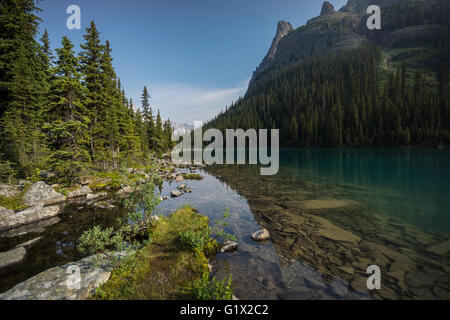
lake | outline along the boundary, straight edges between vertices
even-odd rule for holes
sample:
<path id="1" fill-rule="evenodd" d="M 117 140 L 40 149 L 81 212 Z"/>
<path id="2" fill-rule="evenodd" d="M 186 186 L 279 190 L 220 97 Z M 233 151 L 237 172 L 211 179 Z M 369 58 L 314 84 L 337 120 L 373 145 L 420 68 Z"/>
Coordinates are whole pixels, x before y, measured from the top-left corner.
<path id="1" fill-rule="evenodd" d="M 201 181 L 183 181 L 193 188 L 192 193 L 164 201 L 159 207 L 160 213 L 167 214 L 185 204 L 190 204 L 209 217 L 212 223 L 221 217 L 226 207 L 230 209 L 231 217 L 227 231 L 235 233 L 240 247 L 235 253 L 219 253 L 212 261 L 214 275 L 220 278 L 231 273 L 235 284 L 235 296 L 242 299 L 450 299 L 450 209 L 450 150 L 433 148 L 406 148 L 350 149 L 280 149 L 280 170 L 276 176 L 261 176 L 258 166 L 245 165 L 233 166 L 228 165 L 207 167 L 199 171 L 205 178 Z M 54 222 L 41 222 L 41 226 L 27 226 L 25 230 L 4 232 L 0 241 L 0 251 L 6 251 L 25 241 L 41 236 L 42 240 L 29 250 L 29 254 L 24 262 L 9 269 L 0 270 L 0 292 L 48 268 L 81 258 L 74 248 L 82 232 L 97 224 L 105 226 L 112 225 L 117 217 L 123 217 L 126 213 L 120 208 L 113 211 L 101 211 L 88 208 L 79 209 L 77 204 L 71 204 Z M 367 289 L 367 268 L 376 264 L 381 270 L 381 290 Z M 250 234 L 265 227 L 271 233 L 271 240 L 263 243 L 251 241 Z M 164 182 L 161 195 L 168 195 L 180 183 Z"/>

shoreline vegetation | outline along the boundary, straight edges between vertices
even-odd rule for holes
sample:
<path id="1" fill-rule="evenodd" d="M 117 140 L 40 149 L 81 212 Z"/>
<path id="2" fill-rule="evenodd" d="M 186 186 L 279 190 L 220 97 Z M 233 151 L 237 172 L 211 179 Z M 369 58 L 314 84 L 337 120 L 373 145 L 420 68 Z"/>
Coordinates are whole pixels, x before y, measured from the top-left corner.
<path id="1" fill-rule="evenodd" d="M 28 201 L 27 194 L 37 185 L 46 187 L 43 195 L 38 193 L 43 191 L 38 189 L 32 197 L 39 203 L 34 207 L 29 207 L 16 213 L 12 209 L 7 215 L 12 216 L 16 214 L 23 215 L 24 211 L 33 209 L 37 211 L 60 206 L 72 199 L 84 200 L 90 207 L 108 210 L 110 206 L 123 205 L 129 213 L 126 219 L 117 221 L 116 227 L 101 229 L 98 225 L 82 234 L 77 249 L 86 257 L 79 261 L 47 270 L 17 285 L 13 288 L 0 295 L 0 299 L 35 299 L 41 297 L 56 299 L 225 299 L 233 299 L 232 276 L 220 280 L 210 277 L 211 266 L 208 261 L 221 251 L 236 248 L 235 237 L 223 231 L 230 213 L 225 211 L 223 218 L 211 225 L 208 218 L 189 206 L 182 207 L 166 217 L 158 216 L 156 208 L 164 198 L 155 193 L 163 179 L 174 181 L 201 180 L 202 176 L 194 172 L 200 166 L 189 163 L 174 164 L 167 160 L 161 159 L 155 161 L 156 165 L 146 169 L 129 168 L 120 172 L 98 173 L 91 177 L 82 179 L 84 185 L 80 185 L 66 189 L 56 186 L 57 192 L 43 181 L 34 182 L 28 181 L 20 192 L 20 186 L 2 185 L 3 189 L 14 190 L 18 193 L 12 197 L 3 197 L 2 202 L 13 199 L 22 206 Z M 56 287 L 65 285 L 57 280 L 73 263 L 85 266 L 81 275 L 92 280 L 82 284 L 81 291 L 64 289 L 62 294 L 54 287 L 44 289 L 40 288 L 38 279 L 54 281 Z M 187 168 L 189 172 L 179 172 L 179 168 Z M 59 204 L 52 203 L 57 197 Z M 46 218 L 38 214 L 37 219 Z M 46 198 L 49 193 L 54 198 Z M 95 273 L 94 269 L 103 271 Z M 2 215 L 0 221 L 5 221 Z M 22 221 L 22 225 L 28 222 Z M 16 224 L 12 228 L 20 226 Z"/>
<path id="2" fill-rule="evenodd" d="M 10 184 L 24 179 L 35 180 L 43 172 L 52 172 L 51 184 L 59 184 L 66 190 L 82 182 L 83 177 L 102 174 L 107 175 L 112 171 L 118 171 L 131 167 L 147 168 L 165 152 L 173 147 L 171 139 L 173 129 L 170 120 L 164 121 L 158 110 L 155 116 L 150 101 L 150 91 L 144 86 L 141 98 L 142 109 L 137 109 L 132 100 L 127 97 L 124 87 L 114 69 L 111 44 L 107 40 L 103 42 L 94 20 L 85 31 L 84 40 L 78 52 L 67 37 L 63 37 L 59 48 L 52 52 L 48 33 L 45 29 L 37 42 L 40 19 L 37 15 L 40 11 L 35 0 L 13 1 L 2 4 L 0 11 L 1 40 L 0 53 L 0 180 Z"/>

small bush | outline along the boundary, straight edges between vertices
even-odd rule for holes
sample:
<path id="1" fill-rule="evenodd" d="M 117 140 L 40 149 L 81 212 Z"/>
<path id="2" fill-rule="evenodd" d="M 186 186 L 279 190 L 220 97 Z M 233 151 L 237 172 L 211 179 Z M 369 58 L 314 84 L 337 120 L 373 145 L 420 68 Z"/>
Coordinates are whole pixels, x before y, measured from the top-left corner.
<path id="1" fill-rule="evenodd" d="M 204 273 L 201 278 L 192 282 L 192 289 L 193 299 L 198 300 L 232 300 L 233 296 L 232 276 L 230 275 L 228 279 L 218 280 L 214 277 L 210 280 L 208 274 Z"/>

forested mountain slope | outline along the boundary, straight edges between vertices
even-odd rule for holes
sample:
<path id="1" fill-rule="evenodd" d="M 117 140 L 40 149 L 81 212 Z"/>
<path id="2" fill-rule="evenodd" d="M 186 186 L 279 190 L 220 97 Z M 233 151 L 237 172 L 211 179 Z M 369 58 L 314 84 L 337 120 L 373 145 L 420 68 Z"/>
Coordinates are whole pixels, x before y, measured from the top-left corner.
<path id="1" fill-rule="evenodd" d="M 426 144 L 450 144 L 449 128 L 450 124 L 448 85 L 450 5 L 448 1 L 434 0 L 380 0 L 369 3 L 380 5 L 382 10 L 382 30 L 367 30 L 366 0 L 351 0 L 338 12 L 330 4 L 325 2 L 320 16 L 309 20 L 306 25 L 296 29 L 286 28 L 287 22 L 278 23 L 279 28 L 268 54 L 254 73 L 246 95 L 206 125 L 220 129 L 231 128 L 280 128 L 281 144 L 285 146 L 397 145 Z"/>

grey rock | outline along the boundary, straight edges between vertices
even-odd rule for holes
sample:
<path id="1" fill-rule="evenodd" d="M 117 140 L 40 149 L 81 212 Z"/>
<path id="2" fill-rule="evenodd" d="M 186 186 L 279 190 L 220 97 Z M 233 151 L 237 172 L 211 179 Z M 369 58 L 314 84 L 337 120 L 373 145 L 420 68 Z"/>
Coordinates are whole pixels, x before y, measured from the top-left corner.
<path id="1" fill-rule="evenodd" d="M 46 205 L 49 205 L 64 202 L 65 200 L 65 196 L 57 192 L 50 186 L 44 182 L 40 181 L 33 184 L 25 193 L 22 199 L 25 205 L 29 206 L 33 206 L 37 205 L 42 202 Z"/>
<path id="2" fill-rule="evenodd" d="M 48 219 L 54 217 L 60 213 L 60 206 L 54 206 L 44 207 L 44 203 L 42 202 L 37 205 L 33 207 L 27 209 L 4 217 L 0 220 L 0 230 L 6 230 L 14 228 L 42 220 Z"/>
<path id="3" fill-rule="evenodd" d="M 88 195 L 93 193 L 93 191 L 87 186 L 82 186 L 82 187 L 75 190 L 71 192 L 69 192 L 67 198 L 71 198 L 84 197 Z"/>
<path id="4" fill-rule="evenodd" d="M 345 298 L 349 291 L 348 289 L 348 285 L 342 281 L 337 279 L 334 279 L 330 284 L 327 290 L 330 294 L 337 298 Z"/>
<path id="5" fill-rule="evenodd" d="M 270 239 L 270 235 L 268 231 L 269 230 L 263 229 L 252 234 L 251 237 L 254 241 L 265 241 Z"/>
<path id="6" fill-rule="evenodd" d="M 279 21 L 277 26 L 277 30 L 275 38 L 274 38 L 271 46 L 267 55 L 267 58 L 272 59 L 274 59 L 275 55 L 277 51 L 280 40 L 294 30 L 294 29 L 290 23 L 288 22 L 283 21 Z"/>
<path id="7" fill-rule="evenodd" d="M 86 200 L 89 201 L 98 200 L 106 198 L 109 195 L 105 192 L 100 192 L 102 193 L 95 193 L 97 194 L 91 193 L 86 195 Z"/>
<path id="8" fill-rule="evenodd" d="M 0 207 L 0 219 L 4 216 L 10 215 L 15 213 L 14 212 L 14 211 L 9 209 L 3 208 L 5 207 Z"/>
<path id="9" fill-rule="evenodd" d="M 304 278 L 305 284 L 306 284 L 308 288 L 312 289 L 316 289 L 316 290 L 320 289 L 324 289 L 326 286 L 323 282 L 319 280 L 312 277 L 306 277 Z"/>
<path id="10" fill-rule="evenodd" d="M 330 3 L 327 1 L 326 0 L 323 4 L 322 9 L 320 15 L 321 16 L 330 15 L 334 13 L 335 11 L 334 6 Z"/>
<path id="11" fill-rule="evenodd" d="M 19 247 L 9 251 L 0 253 L 0 269 L 16 264 L 21 262 L 25 259 L 26 253 L 27 253 L 25 248 L 23 247 Z"/>
<path id="12" fill-rule="evenodd" d="M 0 295 L 0 300 L 83 300 L 92 295 L 99 286 L 109 280 L 110 274 L 114 266 L 110 259 L 103 256 L 90 256 L 79 261 L 70 263 L 47 270 L 17 285 L 11 289 Z M 125 255 L 117 253 L 116 257 L 121 260 Z M 79 282 L 74 272 L 79 269 Z"/>
<path id="13" fill-rule="evenodd" d="M 19 188 L 16 186 L 9 185 L 0 183 L 0 195 L 6 197 L 11 197 L 16 196 L 19 192 Z"/>
<path id="14" fill-rule="evenodd" d="M 234 251 L 238 249 L 238 243 L 236 242 L 232 242 L 230 243 L 229 243 L 222 247 L 221 250 L 222 254 L 224 252 L 230 252 Z"/>
<path id="15" fill-rule="evenodd" d="M 16 248 L 18 248 L 22 247 L 28 249 L 35 245 L 38 242 L 43 238 L 43 236 L 39 236 L 41 237 L 38 237 L 23 243 L 16 246 Z"/>
<path id="16" fill-rule="evenodd" d="M 128 186 L 125 186 L 116 193 L 116 197 L 117 196 L 120 198 L 125 198 L 130 196 L 134 191 L 134 189 Z"/>
<path id="17" fill-rule="evenodd" d="M 175 190 L 171 192 L 171 196 L 172 198 L 181 196 L 183 194 L 179 191 Z"/>
<path id="18" fill-rule="evenodd" d="M 24 235 L 30 233 L 40 233 L 46 230 L 44 229 L 59 222 L 61 218 L 55 217 L 52 218 L 25 225 L 15 228 L 0 232 L 0 237 L 5 237 L 10 238 Z"/>
<path id="19" fill-rule="evenodd" d="M 98 202 L 93 205 L 94 208 L 105 210 L 112 210 L 116 207 L 109 202 Z"/>

